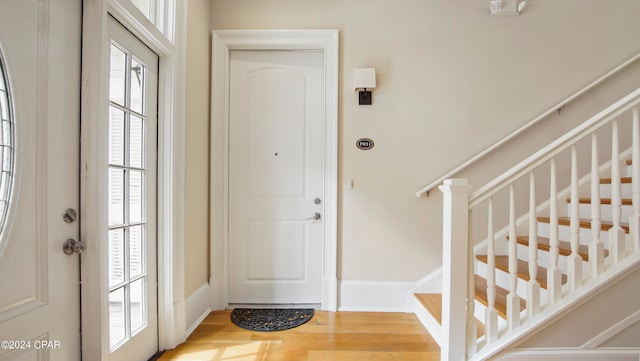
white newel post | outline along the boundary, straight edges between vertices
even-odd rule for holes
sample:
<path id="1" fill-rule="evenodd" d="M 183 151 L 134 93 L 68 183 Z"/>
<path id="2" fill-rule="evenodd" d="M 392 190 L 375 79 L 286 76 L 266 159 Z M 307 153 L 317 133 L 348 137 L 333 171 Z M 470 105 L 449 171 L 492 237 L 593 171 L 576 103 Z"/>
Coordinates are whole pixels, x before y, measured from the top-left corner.
<path id="1" fill-rule="evenodd" d="M 471 188 L 466 179 L 447 179 L 439 188 L 443 194 L 443 280 L 442 291 L 443 295 L 442 306 L 442 334 L 441 361 L 462 361 L 466 359 L 465 353 L 466 337 L 466 309 L 468 265 L 470 261 L 468 257 L 469 238 L 468 227 L 468 200 Z"/>

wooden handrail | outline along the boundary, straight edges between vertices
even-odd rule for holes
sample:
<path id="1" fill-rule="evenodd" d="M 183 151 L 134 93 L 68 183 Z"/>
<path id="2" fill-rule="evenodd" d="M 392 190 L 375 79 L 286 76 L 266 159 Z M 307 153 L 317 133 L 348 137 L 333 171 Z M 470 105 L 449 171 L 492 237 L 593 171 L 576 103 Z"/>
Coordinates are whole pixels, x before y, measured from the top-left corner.
<path id="1" fill-rule="evenodd" d="M 450 178 L 461 171 L 506 143 L 519 135 L 543 119 L 555 112 L 593 88 L 620 71 L 640 58 L 640 52 L 634 56 L 605 74 L 570 96 L 552 107 L 534 119 L 530 121 L 491 146 L 471 158 L 416 192 L 416 197 L 428 196 L 430 191 L 442 183 L 446 179 Z"/>

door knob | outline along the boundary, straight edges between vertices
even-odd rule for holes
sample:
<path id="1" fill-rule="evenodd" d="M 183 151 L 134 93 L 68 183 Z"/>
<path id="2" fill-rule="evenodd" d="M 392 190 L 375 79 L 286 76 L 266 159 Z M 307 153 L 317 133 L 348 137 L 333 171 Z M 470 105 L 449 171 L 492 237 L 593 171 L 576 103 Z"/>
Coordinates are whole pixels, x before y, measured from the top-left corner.
<path id="1" fill-rule="evenodd" d="M 67 255 L 72 255 L 73 253 L 80 254 L 86 249 L 86 244 L 82 241 L 77 241 L 73 239 L 67 239 L 63 245 L 63 252 Z"/>
<path id="2" fill-rule="evenodd" d="M 321 219 L 321 214 L 317 212 L 315 212 L 313 216 L 314 217 L 307 218 L 307 220 L 316 220 L 316 221 Z"/>

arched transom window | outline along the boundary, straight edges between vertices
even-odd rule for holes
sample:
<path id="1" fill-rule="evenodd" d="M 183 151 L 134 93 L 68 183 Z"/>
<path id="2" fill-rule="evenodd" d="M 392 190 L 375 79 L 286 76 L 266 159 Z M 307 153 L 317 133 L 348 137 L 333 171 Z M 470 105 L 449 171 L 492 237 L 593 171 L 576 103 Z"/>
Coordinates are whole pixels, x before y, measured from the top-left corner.
<path id="1" fill-rule="evenodd" d="M 14 123 L 10 90 L 4 59 L 0 51 L 0 149 L 0 244 L 4 238 L 3 234 L 8 213 L 12 191 L 14 168 Z"/>

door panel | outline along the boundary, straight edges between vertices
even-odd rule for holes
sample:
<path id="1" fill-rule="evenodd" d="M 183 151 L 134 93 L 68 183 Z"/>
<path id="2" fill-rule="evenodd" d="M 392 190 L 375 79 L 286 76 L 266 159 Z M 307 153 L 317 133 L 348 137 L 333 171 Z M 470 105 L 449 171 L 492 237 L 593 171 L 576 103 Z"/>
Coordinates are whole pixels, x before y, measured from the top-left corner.
<path id="1" fill-rule="evenodd" d="M 108 268 L 109 288 L 107 292 L 109 315 L 110 360 L 147 360 L 158 351 L 157 290 L 156 186 L 157 180 L 157 94 L 158 56 L 111 17 L 109 23 L 110 36 L 109 127 L 108 142 L 108 199 L 107 210 L 109 230 L 103 235 L 108 241 Z"/>
<path id="2" fill-rule="evenodd" d="M 0 0 L 0 45 L 6 72 L 6 85 L 12 101 L 1 104 L 3 114 L 9 111 L 13 114 L 15 147 L 9 152 L 3 139 L 4 164 L 15 162 L 14 173 L 3 166 L 3 177 L 9 175 L 14 178 L 8 216 L 0 241 L 0 340 L 6 341 L 0 348 L 0 360 L 80 360 L 79 259 L 76 253 L 68 256 L 63 253 L 63 244 L 68 239 L 79 239 L 78 221 L 67 223 L 62 219 L 66 208 L 78 210 L 79 168 L 78 160 L 79 138 L 79 112 L 81 7 L 78 2 L 70 0 Z M 3 115 L 2 137 L 6 137 L 9 127 Z"/>
<path id="3" fill-rule="evenodd" d="M 319 51 L 232 51 L 230 59 L 230 110 L 229 215 L 229 302 L 237 304 L 257 303 L 264 304 L 289 304 L 293 303 L 320 304 L 322 296 L 323 229 L 322 225 L 324 117 L 323 86 L 323 53 Z M 317 211 L 321 219 L 312 219 Z"/>

